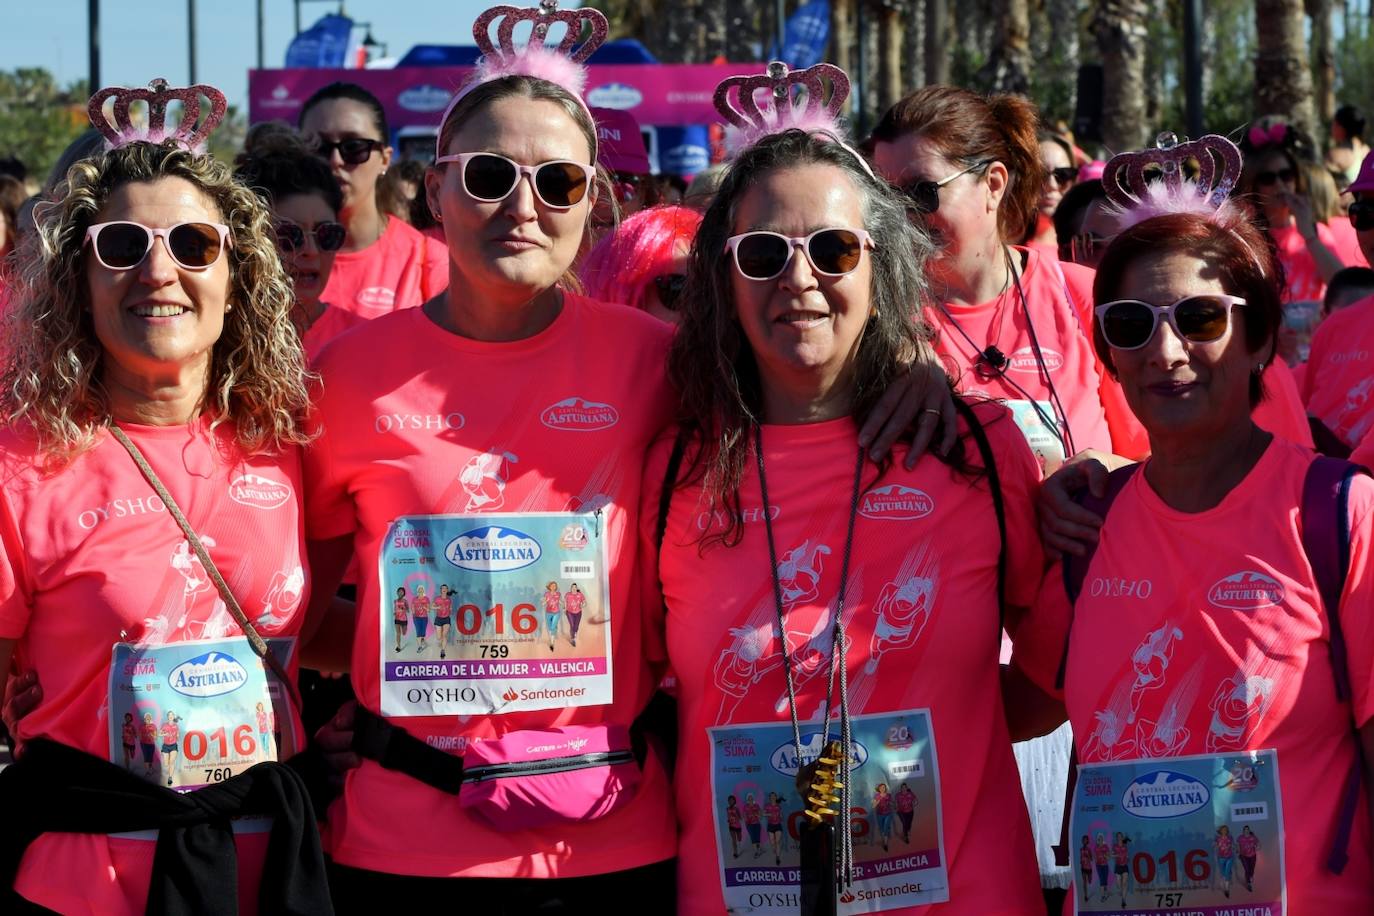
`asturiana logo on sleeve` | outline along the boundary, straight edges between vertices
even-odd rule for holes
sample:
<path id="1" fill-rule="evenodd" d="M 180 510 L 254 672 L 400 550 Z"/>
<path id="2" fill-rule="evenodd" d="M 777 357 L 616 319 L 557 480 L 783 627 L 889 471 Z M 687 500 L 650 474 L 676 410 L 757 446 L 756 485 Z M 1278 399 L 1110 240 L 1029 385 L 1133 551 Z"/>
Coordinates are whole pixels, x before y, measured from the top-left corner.
<path id="1" fill-rule="evenodd" d="M 1221 579 L 1211 586 L 1207 595 L 1208 602 L 1218 608 L 1249 611 L 1283 604 L 1285 591 L 1281 583 L 1269 576 L 1253 570 L 1243 570 Z"/>
<path id="2" fill-rule="evenodd" d="M 541 413 L 541 422 L 547 427 L 560 430 L 581 431 L 594 431 L 608 428 L 618 424 L 619 416 L 617 409 L 609 404 L 591 401 L 578 397 L 569 397 L 548 407 Z"/>
<path id="3" fill-rule="evenodd" d="M 933 498 L 921 490 L 893 484 L 864 493 L 860 507 L 860 514 L 871 519 L 894 520 L 916 520 L 930 515 L 934 508 Z"/>
<path id="4" fill-rule="evenodd" d="M 502 572 L 520 569 L 535 564 L 542 555 L 541 545 L 535 538 L 516 529 L 497 526 L 486 526 L 465 532 L 452 539 L 445 548 L 444 556 L 454 567 L 477 572 Z"/>
<path id="5" fill-rule="evenodd" d="M 242 505 L 267 510 L 278 508 L 287 502 L 291 494 L 290 488 L 284 484 L 266 477 L 254 474 L 245 474 L 234 477 L 229 488 L 230 499 Z"/>
<path id="6" fill-rule="evenodd" d="M 1210 803 L 1210 791 L 1204 783 L 1188 775 L 1166 770 L 1156 770 L 1142 775 L 1131 782 L 1123 793 L 1121 803 L 1123 811 L 1138 817 L 1154 819 L 1165 819 L 1179 817 L 1201 809 Z"/>
<path id="7" fill-rule="evenodd" d="M 247 681 L 248 675 L 243 665 L 230 655 L 217 651 L 211 651 L 190 659 L 173 668 L 168 677 L 168 684 L 175 691 L 188 697 L 203 698 L 219 696 L 236 690 Z"/>

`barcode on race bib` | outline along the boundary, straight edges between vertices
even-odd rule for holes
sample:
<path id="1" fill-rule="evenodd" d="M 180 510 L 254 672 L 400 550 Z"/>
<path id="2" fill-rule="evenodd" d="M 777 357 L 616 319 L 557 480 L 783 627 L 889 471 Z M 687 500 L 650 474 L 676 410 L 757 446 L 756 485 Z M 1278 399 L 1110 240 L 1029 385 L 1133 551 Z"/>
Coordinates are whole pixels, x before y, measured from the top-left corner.
<path id="1" fill-rule="evenodd" d="M 594 564 L 590 562 L 571 562 L 565 561 L 561 563 L 561 577 L 575 579 L 591 579 L 594 575 Z"/>
<path id="2" fill-rule="evenodd" d="M 925 775 L 922 759 L 902 760 L 891 762 L 888 768 L 891 779 L 898 779 L 909 777 L 921 778 Z"/>
<path id="3" fill-rule="evenodd" d="M 1256 821 L 1268 819 L 1267 803 L 1259 802 L 1260 803 L 1231 804 L 1231 821 Z"/>

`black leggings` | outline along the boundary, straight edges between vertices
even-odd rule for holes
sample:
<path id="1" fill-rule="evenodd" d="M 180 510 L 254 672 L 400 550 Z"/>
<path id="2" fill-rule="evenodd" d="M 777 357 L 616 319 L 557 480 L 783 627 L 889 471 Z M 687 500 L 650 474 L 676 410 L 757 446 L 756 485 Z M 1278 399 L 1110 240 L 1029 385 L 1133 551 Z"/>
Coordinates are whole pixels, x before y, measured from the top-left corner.
<path id="1" fill-rule="evenodd" d="M 375 916 L 379 900 L 402 906 L 406 912 L 450 912 L 460 905 L 462 911 L 490 916 L 523 916 L 527 914 L 602 914 L 616 909 L 616 901 L 633 902 L 636 911 L 671 916 L 675 911 L 675 859 L 638 868 L 592 876 L 552 879 L 513 878 L 509 879 L 413 877 L 358 869 L 329 862 L 330 884 L 336 911 L 341 916 L 352 913 Z"/>

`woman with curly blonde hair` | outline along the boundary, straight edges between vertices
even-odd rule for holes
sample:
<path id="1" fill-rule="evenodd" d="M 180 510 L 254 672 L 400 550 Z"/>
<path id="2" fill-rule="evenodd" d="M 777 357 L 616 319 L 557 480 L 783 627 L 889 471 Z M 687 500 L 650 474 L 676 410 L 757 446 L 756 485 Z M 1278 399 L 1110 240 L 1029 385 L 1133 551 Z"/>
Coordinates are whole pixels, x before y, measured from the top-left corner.
<path id="1" fill-rule="evenodd" d="M 23 254 L 24 277 L 12 312 L 0 390 L 0 686 L 15 673 L 23 690 L 42 691 L 17 727 L 20 760 L 0 777 L 0 804 L 25 824 L 0 851 L 0 896 L 8 913 L 36 906 L 62 912 L 221 912 L 236 899 L 267 912 L 329 910 L 318 836 L 297 776 L 275 763 L 251 766 L 284 751 L 253 746 L 254 703 L 275 701 L 288 751 L 304 744 L 299 722 L 272 673 L 284 666 L 259 659 L 231 606 L 243 608 L 293 678 L 306 589 L 286 606 L 280 583 L 303 575 L 300 445 L 306 442 L 307 374 L 290 314 L 292 289 L 278 259 L 269 211 L 224 165 L 169 142 L 131 141 L 72 166 Z M 173 698 L 186 727 L 176 733 L 182 762 L 177 773 L 128 774 L 109 726 L 129 704 L 157 719 Z M 229 818 L 270 814 L 270 827 L 229 830 Z M 179 793 L 219 783 L 192 802 Z M 194 537 L 175 519 L 178 506 Z M 176 778 L 176 791 L 155 783 Z"/>

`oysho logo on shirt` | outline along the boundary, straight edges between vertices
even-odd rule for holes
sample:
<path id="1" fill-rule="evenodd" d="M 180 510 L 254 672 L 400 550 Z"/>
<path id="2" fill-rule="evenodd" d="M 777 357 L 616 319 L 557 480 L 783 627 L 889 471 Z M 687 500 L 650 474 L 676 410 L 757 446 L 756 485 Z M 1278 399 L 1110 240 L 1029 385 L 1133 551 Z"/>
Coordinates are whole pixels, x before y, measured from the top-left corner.
<path id="1" fill-rule="evenodd" d="M 230 498 L 239 504 L 265 510 L 275 509 L 286 503 L 290 497 L 292 491 L 286 485 L 265 477 L 253 474 L 244 474 L 237 477 L 230 483 L 229 490 Z"/>
<path id="2" fill-rule="evenodd" d="M 1347 351 L 1331 354 L 1327 357 L 1327 361 L 1332 364 L 1338 364 L 1358 362 L 1366 362 L 1369 358 L 1369 352 L 1366 350 L 1357 350 L 1353 351 Z"/>
<path id="3" fill-rule="evenodd" d="M 444 557 L 455 567 L 477 572 L 502 572 L 520 569 L 535 564 L 542 555 L 542 547 L 535 538 L 516 529 L 497 526 L 487 526 L 465 532 L 452 539 L 444 549 Z"/>
<path id="4" fill-rule="evenodd" d="M 1064 362 L 1064 357 L 1056 351 L 1045 348 L 1040 348 L 1040 359 L 1037 359 L 1035 348 L 1028 346 L 1017 350 L 1010 355 L 1007 366 L 1008 371 L 1027 373 L 1039 373 L 1041 360 L 1047 372 L 1052 373 L 1062 369 Z"/>
<path id="5" fill-rule="evenodd" d="M 1284 601 L 1285 592 L 1281 583 L 1267 575 L 1251 570 L 1244 570 L 1219 580 L 1209 590 L 1207 596 L 1209 603 L 1218 608 L 1246 611 L 1280 605 Z"/>
<path id="6" fill-rule="evenodd" d="M 374 422 L 375 432 L 383 434 L 403 430 L 432 430 L 437 431 L 462 429 L 465 425 L 465 416 L 457 411 L 446 414 L 384 414 L 377 416 Z"/>
<path id="7" fill-rule="evenodd" d="M 158 495 L 151 495 L 146 497 L 115 499 L 104 505 L 81 511 L 77 517 L 77 523 L 82 529 L 89 530 L 104 521 L 153 513 L 165 513 L 165 506 Z"/>
<path id="8" fill-rule="evenodd" d="M 395 292 L 392 288 L 380 287 L 368 287 L 359 291 L 356 296 L 356 301 L 361 304 L 379 308 L 388 308 L 394 305 L 395 299 Z"/>
<path id="9" fill-rule="evenodd" d="M 185 696 L 197 698 L 215 697 L 232 692 L 244 684 L 248 679 L 247 670 L 233 657 L 220 651 L 212 651 L 188 660 L 173 668 L 168 676 L 168 684 L 175 691 Z"/>
<path id="10" fill-rule="evenodd" d="M 620 417 L 616 408 L 608 404 L 590 401 L 579 397 L 572 397 L 560 401 L 546 408 L 541 415 L 541 422 L 548 428 L 573 431 L 593 431 L 605 429 L 616 425 Z"/>
<path id="11" fill-rule="evenodd" d="M 885 520 L 914 520 L 923 518 L 931 514 L 934 508 L 934 501 L 928 494 L 921 490 L 893 484 L 865 493 L 860 506 L 860 514 L 867 518 Z"/>
<path id="12" fill-rule="evenodd" d="M 1128 785 L 1122 796 L 1121 805 L 1124 811 L 1138 817 L 1153 819 L 1165 819 L 1183 816 L 1201 809 L 1210 803 L 1210 791 L 1204 783 L 1190 776 L 1167 770 L 1158 770 L 1143 774 Z"/>
<path id="13" fill-rule="evenodd" d="M 1153 592 L 1153 581 L 1148 579 L 1131 579 L 1116 577 L 1094 577 L 1091 581 L 1089 588 L 1089 594 L 1093 597 L 1124 598 L 1149 599 Z"/>

